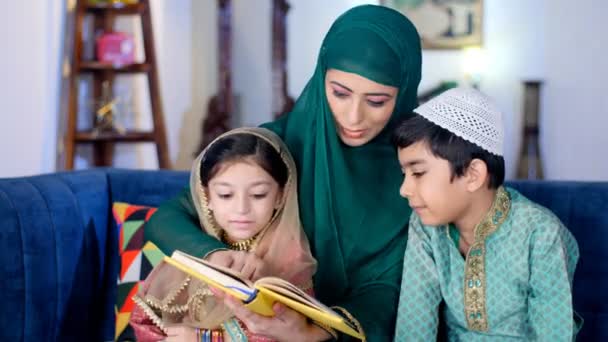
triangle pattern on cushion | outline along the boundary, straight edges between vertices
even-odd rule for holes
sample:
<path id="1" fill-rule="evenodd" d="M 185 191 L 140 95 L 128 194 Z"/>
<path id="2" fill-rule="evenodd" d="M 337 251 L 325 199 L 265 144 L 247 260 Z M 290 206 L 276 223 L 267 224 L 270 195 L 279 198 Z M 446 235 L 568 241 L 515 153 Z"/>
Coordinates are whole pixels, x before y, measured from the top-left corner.
<path id="1" fill-rule="evenodd" d="M 124 247 L 123 249 L 124 243 L 123 245 L 124 237 L 124 233 L 122 227 L 122 222 L 121 225 L 118 226 L 119 231 L 118 232 L 119 237 L 117 238 L 119 239 L 118 244 L 119 253 L 121 256 L 124 251 Z"/>
<path id="2" fill-rule="evenodd" d="M 132 213 L 129 214 L 128 219 L 130 221 L 135 220 L 139 220 L 144 221 L 147 215 L 147 213 L 149 210 L 149 208 L 145 207 L 138 207 L 136 211 L 135 209 Z"/>
<path id="3" fill-rule="evenodd" d="M 146 251 L 147 250 L 156 250 L 160 251 L 160 250 L 154 243 L 150 241 L 146 241 L 145 245 L 143 246 L 142 250 Z"/>
<path id="4" fill-rule="evenodd" d="M 126 208 L 125 213 L 125 221 L 128 220 L 132 220 L 133 218 L 132 219 L 133 214 L 143 209 L 146 209 L 147 207 L 135 205 L 130 205 Z"/>
<path id="5" fill-rule="evenodd" d="M 125 302 L 129 299 L 129 295 L 134 287 L 138 289 L 138 284 L 137 282 L 135 283 L 130 283 L 118 284 L 117 288 L 117 292 L 116 301 L 117 312 L 123 312 L 123 308 L 125 304 Z"/>
<path id="6" fill-rule="evenodd" d="M 144 225 L 143 225 L 134 232 L 129 241 L 125 246 L 125 250 L 131 251 L 136 250 L 140 250 L 144 244 Z"/>
<path id="7" fill-rule="evenodd" d="M 142 260 L 142 255 L 141 251 L 137 251 L 136 257 L 133 259 L 126 269 L 124 268 L 121 270 L 125 272 L 121 276 L 120 283 L 131 282 L 136 282 L 142 280 L 140 277 Z"/>
<path id="8" fill-rule="evenodd" d="M 131 312 L 135 304 L 132 298 L 138 291 L 142 281 L 162 259 L 164 255 L 153 243 L 145 241 L 144 231 L 145 223 L 155 212 L 157 208 L 120 202 L 115 202 L 112 207 L 112 211 L 118 231 L 118 247 L 121 260 L 119 276 L 117 280 L 117 292 L 115 308 L 116 315 L 115 330 L 116 341 L 136 341 L 132 327 L 128 324 Z"/>
<path id="9" fill-rule="evenodd" d="M 151 242 L 147 241 L 143 249 L 143 252 L 145 256 L 153 267 L 159 264 L 165 256 L 165 255 L 156 245 Z"/>
<path id="10" fill-rule="evenodd" d="M 146 221 L 148 221 L 152 215 L 156 212 L 157 209 L 156 208 L 152 208 L 146 213 L 145 220 Z"/>
<path id="11" fill-rule="evenodd" d="M 141 279 L 145 280 L 153 268 L 154 267 L 146 257 L 142 257 L 141 261 L 139 279 Z"/>
<path id="12" fill-rule="evenodd" d="M 135 296 L 139 290 L 140 285 L 141 284 L 137 283 L 132 288 L 125 300 L 120 310 L 120 312 L 124 313 L 126 312 L 131 313 L 135 304 L 133 300 L 133 296 Z"/>
<path id="13" fill-rule="evenodd" d="M 121 254 L 121 262 L 120 275 L 120 279 L 123 279 L 125 274 L 130 267 L 130 266 L 137 257 L 137 256 L 142 254 L 140 250 L 136 250 L 134 251 L 126 251 Z"/>
<path id="14" fill-rule="evenodd" d="M 126 217 L 125 216 L 126 210 L 130 205 L 126 203 L 119 202 L 115 202 L 112 207 L 112 209 L 113 215 L 118 224 L 120 224 L 124 222 Z"/>
<path id="15" fill-rule="evenodd" d="M 136 340 L 136 338 L 133 329 L 130 325 L 128 325 L 121 335 L 120 335 L 116 341 L 117 342 L 135 342 Z"/>
<path id="16" fill-rule="evenodd" d="M 126 221 L 124 222 L 122 227 L 123 235 L 123 249 L 126 249 L 126 246 L 129 242 L 131 238 L 135 233 L 135 232 L 143 226 L 144 222 L 143 220 L 138 220 L 136 221 Z"/>
<path id="17" fill-rule="evenodd" d="M 118 340 L 118 338 L 128 326 L 129 321 L 131 313 L 127 312 L 128 313 L 118 313 L 116 316 L 116 323 L 115 340 Z"/>

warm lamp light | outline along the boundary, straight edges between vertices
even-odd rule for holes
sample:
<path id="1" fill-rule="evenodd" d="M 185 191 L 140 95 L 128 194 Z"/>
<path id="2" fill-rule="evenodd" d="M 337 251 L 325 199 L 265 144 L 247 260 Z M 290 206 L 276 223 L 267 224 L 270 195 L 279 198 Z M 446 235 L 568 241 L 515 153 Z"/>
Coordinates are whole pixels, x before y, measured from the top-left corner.
<path id="1" fill-rule="evenodd" d="M 464 49 L 463 69 L 465 77 L 471 84 L 474 88 L 478 88 L 483 74 L 486 70 L 487 64 L 486 56 L 484 50 L 479 47 L 469 47 Z"/>

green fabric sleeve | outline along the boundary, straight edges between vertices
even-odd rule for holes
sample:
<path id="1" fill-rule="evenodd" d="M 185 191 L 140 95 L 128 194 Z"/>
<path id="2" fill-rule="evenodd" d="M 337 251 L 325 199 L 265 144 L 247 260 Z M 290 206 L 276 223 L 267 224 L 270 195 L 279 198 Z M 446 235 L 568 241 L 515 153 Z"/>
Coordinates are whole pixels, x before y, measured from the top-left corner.
<path id="1" fill-rule="evenodd" d="M 395 341 L 437 341 L 439 314 L 439 306 L 442 300 L 439 275 L 434 259 L 431 244 L 431 239 L 425 231 L 419 218 L 416 214 L 412 214 L 408 236 L 408 240 L 403 263 L 403 271 L 397 316 L 395 335 Z"/>
<path id="2" fill-rule="evenodd" d="M 208 235 L 202 231 L 196 211 L 190 195 L 190 190 L 188 186 L 176 197 L 162 204 L 152 216 L 145 226 L 144 233 L 145 239 L 152 242 L 158 246 L 165 254 L 169 255 L 177 249 L 192 255 L 202 257 L 211 251 L 216 249 L 227 248 L 224 244 L 211 236 Z"/>
<path id="3" fill-rule="evenodd" d="M 531 240 L 530 271 L 530 277 L 528 301 L 528 317 L 532 335 L 528 337 L 532 340 L 555 341 L 574 341 L 581 324 L 573 309 L 571 281 L 578 256 L 578 248 L 574 240 L 564 227 L 555 220 L 536 221 L 541 222 L 540 226 L 535 232 Z"/>
<path id="4" fill-rule="evenodd" d="M 342 299 L 334 305 L 343 308 L 359 322 L 369 342 L 382 341 L 392 341 L 395 324 L 395 320 L 397 305 L 399 294 L 399 284 L 402 268 L 401 261 L 391 267 L 379 278 L 372 282 L 367 283 L 353 290 L 352 294 Z M 344 334 L 340 334 L 339 341 L 358 341 Z M 341 313 L 339 309 L 335 311 Z"/>

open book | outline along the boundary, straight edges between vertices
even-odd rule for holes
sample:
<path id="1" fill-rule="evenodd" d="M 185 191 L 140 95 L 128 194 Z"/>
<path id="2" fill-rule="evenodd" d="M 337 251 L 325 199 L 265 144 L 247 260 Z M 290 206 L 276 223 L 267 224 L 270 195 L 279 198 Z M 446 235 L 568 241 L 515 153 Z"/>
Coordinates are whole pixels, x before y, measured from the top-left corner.
<path id="1" fill-rule="evenodd" d="M 253 282 L 243 279 L 235 272 L 229 269 L 213 264 L 180 251 L 175 251 L 171 257 L 165 256 L 164 261 L 213 287 L 223 291 L 242 301 L 248 309 L 261 315 L 268 316 L 275 315 L 272 307 L 275 302 L 279 302 L 313 320 L 320 323 L 362 340 L 364 339 L 363 334 L 347 320 L 325 305 L 307 294 L 296 286 L 282 279 L 274 277 L 265 277 Z"/>

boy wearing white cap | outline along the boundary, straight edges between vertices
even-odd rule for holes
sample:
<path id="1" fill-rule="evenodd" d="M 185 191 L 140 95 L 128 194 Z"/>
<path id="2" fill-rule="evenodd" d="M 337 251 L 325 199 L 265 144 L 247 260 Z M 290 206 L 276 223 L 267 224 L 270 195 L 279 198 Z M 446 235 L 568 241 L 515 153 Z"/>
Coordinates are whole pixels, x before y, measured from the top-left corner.
<path id="1" fill-rule="evenodd" d="M 414 212 L 411 217 L 403 272 L 395 341 L 436 341 L 440 316 L 444 323 L 449 341 L 516 340 L 570 341 L 574 339 L 582 323 L 574 311 L 572 301 L 572 280 L 579 254 L 575 239 L 554 214 L 512 189 L 504 187 L 503 128 L 500 112 L 492 100 L 476 90 L 468 88 L 456 88 L 447 91 L 414 110 L 415 116 L 405 121 L 395 132 L 394 141 L 398 149 L 398 157 L 405 177 L 399 193 L 407 199 Z"/>

